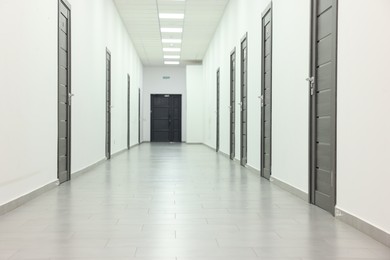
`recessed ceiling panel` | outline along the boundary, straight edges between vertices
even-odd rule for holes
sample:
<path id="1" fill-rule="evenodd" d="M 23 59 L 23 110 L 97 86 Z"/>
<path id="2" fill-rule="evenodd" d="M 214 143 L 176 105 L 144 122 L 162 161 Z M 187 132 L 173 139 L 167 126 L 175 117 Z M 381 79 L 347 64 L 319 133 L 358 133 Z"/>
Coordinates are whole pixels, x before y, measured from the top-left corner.
<path id="1" fill-rule="evenodd" d="M 126 0 L 114 0 L 120 15 L 126 27 L 141 60 L 145 66 L 164 66 L 164 55 L 163 48 L 181 48 L 180 57 L 180 65 L 200 63 L 203 58 L 229 0 Z M 159 18 L 159 13 L 163 13 L 184 14 L 184 19 L 167 19 Z M 183 28 L 183 33 L 161 33 L 161 27 L 168 28 Z M 162 43 L 162 38 L 167 39 L 181 39 L 182 43 Z"/>

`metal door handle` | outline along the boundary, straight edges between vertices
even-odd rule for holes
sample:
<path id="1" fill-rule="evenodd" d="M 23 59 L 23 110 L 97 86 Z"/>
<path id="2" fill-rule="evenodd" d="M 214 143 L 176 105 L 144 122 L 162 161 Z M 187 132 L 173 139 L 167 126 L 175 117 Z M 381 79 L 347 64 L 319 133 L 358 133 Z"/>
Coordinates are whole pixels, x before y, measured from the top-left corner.
<path id="1" fill-rule="evenodd" d="M 314 77 L 308 77 L 310 78 L 306 78 L 306 82 L 307 81 L 311 83 L 314 83 Z"/>
<path id="2" fill-rule="evenodd" d="M 261 107 L 265 106 L 264 105 L 264 96 L 262 95 L 260 96 L 259 96 L 261 104 Z"/>
<path id="3" fill-rule="evenodd" d="M 71 101 L 73 96 L 76 96 L 72 93 L 68 93 L 68 103 L 70 107 L 71 105 Z"/>
<path id="4" fill-rule="evenodd" d="M 313 95 L 314 93 L 314 89 L 315 79 L 313 75 L 312 77 L 310 77 L 306 79 L 310 84 L 310 95 Z"/>

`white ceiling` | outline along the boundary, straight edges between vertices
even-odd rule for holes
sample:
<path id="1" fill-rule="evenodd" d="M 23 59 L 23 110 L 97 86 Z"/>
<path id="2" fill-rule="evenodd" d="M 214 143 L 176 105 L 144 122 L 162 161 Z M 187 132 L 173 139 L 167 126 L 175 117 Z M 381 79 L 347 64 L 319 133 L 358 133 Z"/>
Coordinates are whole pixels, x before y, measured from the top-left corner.
<path id="1" fill-rule="evenodd" d="M 177 55 L 177 53 L 163 53 L 163 47 L 181 47 L 180 59 L 181 65 L 200 63 L 204 56 L 229 0 L 114 0 L 118 10 L 123 20 L 142 62 L 146 66 L 159 66 L 164 65 L 163 55 Z M 184 20 L 159 19 L 159 13 L 184 13 Z M 183 27 L 183 33 L 160 33 L 160 27 Z M 182 44 L 163 44 L 161 38 L 182 38 Z"/>

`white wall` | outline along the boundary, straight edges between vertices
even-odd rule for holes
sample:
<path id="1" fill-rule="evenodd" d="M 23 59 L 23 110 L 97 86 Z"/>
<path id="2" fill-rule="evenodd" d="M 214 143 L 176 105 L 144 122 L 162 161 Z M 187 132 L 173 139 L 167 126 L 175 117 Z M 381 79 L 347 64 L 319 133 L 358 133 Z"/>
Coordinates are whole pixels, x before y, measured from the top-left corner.
<path id="1" fill-rule="evenodd" d="M 0 5 L 0 47 L 2 54 L 0 61 L 0 75 L 2 95 L 0 97 L 0 115 L 2 119 L 2 125 L 0 133 L 0 206 L 56 180 L 57 176 L 57 14 L 57 1 L 43 0 L 35 2 L 24 0 L 17 1 L 9 0 L 1 0 Z M 142 66 L 136 54 L 126 31 L 111 0 L 77 0 L 71 1 L 72 7 L 72 87 L 75 94 L 72 105 L 72 173 L 104 158 L 105 82 L 105 47 L 109 47 L 112 53 L 112 86 L 114 110 L 113 115 L 113 152 L 124 149 L 127 143 L 126 110 L 126 73 L 132 75 L 132 115 L 133 121 L 137 121 L 137 110 L 136 88 L 142 86 Z M 132 132 L 132 143 L 136 143 L 137 126 L 133 123 Z"/>
<path id="2" fill-rule="evenodd" d="M 310 0 L 293 1 L 287 0 L 273 0 L 273 7 L 273 110 L 273 163 L 273 177 L 285 182 L 305 192 L 308 190 L 308 87 L 305 79 L 309 73 Z M 236 77 L 236 103 L 240 101 L 240 41 L 245 33 L 248 31 L 248 165 L 260 170 L 260 103 L 258 97 L 261 91 L 261 14 L 271 1 L 259 1 L 253 0 L 245 1 L 231 0 L 228 5 L 226 11 L 208 50 L 203 63 L 206 93 L 204 137 L 206 144 L 215 147 L 215 114 L 216 72 L 217 68 L 221 67 L 221 121 L 220 146 L 222 152 L 229 154 L 229 87 L 229 62 L 231 50 L 236 47 L 237 58 Z M 236 105 L 236 158 L 240 159 L 240 107 Z"/>
<path id="3" fill-rule="evenodd" d="M 151 94 L 182 94 L 182 141 L 185 142 L 187 130 L 186 131 L 187 123 L 187 109 L 186 78 L 186 67 L 167 67 L 144 67 L 143 72 L 143 103 L 142 101 L 143 115 L 142 119 L 143 121 L 143 127 L 142 132 L 143 134 L 142 141 L 150 142 L 150 117 L 151 103 L 150 105 Z M 164 75 L 170 77 L 169 79 L 163 79 Z"/>
<path id="4" fill-rule="evenodd" d="M 377 227 L 390 233 L 390 207 L 388 207 L 390 177 L 388 164 L 390 157 L 390 121 L 389 117 L 390 105 L 389 101 L 390 97 L 389 83 L 390 79 L 389 69 L 390 51 L 390 32 L 387 28 L 390 23 L 390 17 L 387 12 L 390 8 L 390 2 L 386 0 L 368 1 L 345 0 L 339 2 L 338 80 L 338 122 L 337 188 L 337 207 L 370 223 Z"/>
<path id="5" fill-rule="evenodd" d="M 274 0 L 273 5 L 273 53 L 272 120 L 272 176 L 284 182 L 289 184 L 302 191 L 308 194 L 309 137 L 309 97 L 308 84 L 306 79 L 309 73 L 310 45 L 310 0 L 291 1 L 289 0 Z"/>
<path id="6" fill-rule="evenodd" d="M 111 0 L 96 0 L 92 2 L 87 0 L 74 0 L 70 2 L 72 6 L 72 57 L 73 69 L 72 92 L 76 95 L 73 99 L 72 135 L 72 168 L 74 172 L 105 158 L 105 102 L 106 76 L 105 72 L 106 66 L 106 47 L 110 50 L 112 64 L 111 71 L 112 83 L 111 87 L 112 95 L 112 121 L 111 152 L 115 153 L 127 148 L 127 73 L 131 78 L 131 145 L 138 143 L 138 88 L 142 87 L 142 65 L 114 4 Z"/>
<path id="7" fill-rule="evenodd" d="M 56 180 L 57 158 L 57 65 L 57 6 L 56 1 L 46 0 L 35 2 L 24 0 L 20 1 L 2 0 L 0 4 L 0 49 L 2 53 L 0 61 L 0 79 L 1 83 L 0 108 L 0 116 L 2 120 L 0 133 L 0 205 Z"/>
<path id="8" fill-rule="evenodd" d="M 203 105 L 204 92 L 203 83 L 203 67 L 200 65 L 190 65 L 186 67 L 186 77 L 187 99 L 187 137 L 187 143 L 204 143 L 203 128 L 204 119 L 203 116 Z"/>

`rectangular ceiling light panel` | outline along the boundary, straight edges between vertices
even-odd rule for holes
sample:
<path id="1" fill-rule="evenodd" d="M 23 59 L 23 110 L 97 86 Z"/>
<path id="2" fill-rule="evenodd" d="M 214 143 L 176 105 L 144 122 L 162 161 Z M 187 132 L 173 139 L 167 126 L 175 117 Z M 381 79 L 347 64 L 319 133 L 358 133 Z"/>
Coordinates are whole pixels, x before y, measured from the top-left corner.
<path id="1" fill-rule="evenodd" d="M 181 50 L 181 48 L 163 48 L 163 51 L 166 52 L 180 52 Z"/>
<path id="2" fill-rule="evenodd" d="M 164 33 L 182 33 L 183 29 L 184 28 L 161 28 L 161 32 Z"/>
<path id="3" fill-rule="evenodd" d="M 164 55 L 164 59 L 180 59 L 180 55 Z"/>
<path id="4" fill-rule="evenodd" d="M 162 43 L 180 43 L 183 41 L 180 39 L 162 39 Z"/>
<path id="5" fill-rule="evenodd" d="M 165 61 L 164 64 L 169 65 L 178 65 L 181 63 L 178 61 Z"/>
<path id="6" fill-rule="evenodd" d="M 184 19 L 184 14 L 182 13 L 160 13 L 159 16 L 160 19 Z"/>

